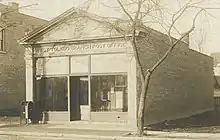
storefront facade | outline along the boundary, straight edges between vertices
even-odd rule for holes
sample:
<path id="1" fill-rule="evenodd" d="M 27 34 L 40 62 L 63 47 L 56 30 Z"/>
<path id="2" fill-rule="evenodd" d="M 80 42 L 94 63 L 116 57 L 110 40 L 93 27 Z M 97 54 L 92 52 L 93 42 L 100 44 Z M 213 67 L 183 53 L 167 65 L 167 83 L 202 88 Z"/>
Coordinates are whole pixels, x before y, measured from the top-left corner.
<path id="1" fill-rule="evenodd" d="M 47 120 L 52 123 L 67 123 L 75 121 L 98 122 L 117 123 L 130 124 L 136 127 L 137 110 L 141 86 L 140 77 L 138 74 L 133 49 L 130 40 L 127 40 L 116 31 L 111 28 L 112 25 L 107 24 L 102 19 L 98 19 L 84 12 L 76 10 L 72 8 L 40 28 L 28 34 L 21 40 L 22 44 L 26 49 L 25 62 L 26 60 L 26 101 L 33 101 L 38 104 L 40 113 L 46 111 L 48 115 Z M 153 73 L 150 82 L 144 115 L 144 125 L 153 124 L 167 120 L 173 120 L 212 110 L 213 108 L 213 79 L 212 60 L 210 57 L 189 49 L 188 43 L 180 42 L 172 53 Z M 170 46 L 167 36 L 157 31 L 147 28 L 140 28 L 137 38 L 137 46 L 139 59 L 144 71 L 146 71 L 154 65 Z"/>
<path id="2" fill-rule="evenodd" d="M 46 44 L 35 44 L 33 49 L 34 53 L 34 60 L 31 59 L 31 55 L 26 61 L 27 66 L 26 73 L 31 75 L 27 77 L 27 87 L 34 87 L 35 85 L 34 91 L 30 88 L 26 95 L 27 100 L 40 102 L 41 110 L 48 112 L 48 122 L 67 122 L 83 120 L 84 121 L 120 123 L 130 123 L 134 124 L 136 119 L 136 83 L 135 85 L 136 77 L 136 63 L 132 53 L 132 45 L 121 38 L 110 39 L 104 39 L 97 41 L 91 40 L 87 40 L 87 43 L 82 43 L 74 41 L 56 44 L 52 43 Z M 33 77 L 32 82 L 28 81 L 32 77 Z M 30 49 L 26 51 L 30 53 Z M 30 62 L 34 62 L 32 66 Z M 36 76 L 31 76 L 32 73 Z"/>

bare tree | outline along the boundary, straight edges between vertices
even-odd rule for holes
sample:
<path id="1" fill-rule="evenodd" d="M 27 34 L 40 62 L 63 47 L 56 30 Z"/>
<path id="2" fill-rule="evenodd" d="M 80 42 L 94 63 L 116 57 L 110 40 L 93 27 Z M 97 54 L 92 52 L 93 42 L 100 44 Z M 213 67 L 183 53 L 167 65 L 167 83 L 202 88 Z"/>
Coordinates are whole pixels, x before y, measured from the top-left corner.
<path id="1" fill-rule="evenodd" d="M 172 52 L 177 45 L 179 43 L 191 33 L 194 31 L 196 24 L 196 20 L 201 13 L 206 13 L 211 14 L 207 11 L 210 9 L 219 9 L 217 8 L 208 8 L 200 5 L 206 0 L 193 1 L 193 0 L 186 1 L 184 5 L 179 4 L 180 8 L 174 12 L 172 12 L 165 8 L 163 4 L 161 4 L 160 0 L 116 0 L 119 6 L 113 6 L 106 4 L 102 5 L 112 8 L 117 8 L 121 9 L 124 14 L 127 18 L 128 25 L 124 28 L 118 23 L 123 22 L 123 19 L 115 17 L 103 17 L 105 23 L 108 23 L 113 29 L 117 31 L 121 34 L 128 40 L 128 35 L 131 35 L 130 41 L 132 45 L 135 59 L 136 59 L 138 71 L 140 75 L 141 81 L 141 89 L 140 93 L 139 104 L 137 112 L 137 135 L 141 137 L 144 133 L 144 112 L 147 105 L 146 101 L 148 93 L 149 85 L 150 80 L 152 75 L 157 68 L 161 65 Z M 153 64 L 153 66 L 145 71 L 142 65 L 140 60 L 139 53 L 137 38 L 138 38 L 137 32 L 141 25 L 148 26 L 155 23 L 159 24 L 164 30 L 169 39 L 169 47 L 160 58 L 158 58 L 157 62 Z M 193 9 L 195 12 L 193 18 L 188 22 L 191 22 L 191 26 L 183 34 L 175 25 L 180 24 L 181 20 L 180 20 L 188 11 Z M 164 13 L 168 13 L 171 21 L 166 22 L 165 20 Z M 176 39 L 172 37 L 173 32 L 179 33 L 179 37 L 180 38 Z M 205 33 L 201 41 L 199 41 L 200 46 L 203 41 L 206 34 Z M 108 19 L 115 19 L 114 22 Z"/>
<path id="2" fill-rule="evenodd" d="M 201 29 L 203 28 L 199 29 L 197 35 L 198 33 L 198 35 L 197 39 L 193 40 L 195 41 L 196 49 L 200 52 L 202 53 L 204 51 L 203 48 L 203 44 L 205 43 L 207 35 L 207 31 L 206 33 L 205 29 Z"/>

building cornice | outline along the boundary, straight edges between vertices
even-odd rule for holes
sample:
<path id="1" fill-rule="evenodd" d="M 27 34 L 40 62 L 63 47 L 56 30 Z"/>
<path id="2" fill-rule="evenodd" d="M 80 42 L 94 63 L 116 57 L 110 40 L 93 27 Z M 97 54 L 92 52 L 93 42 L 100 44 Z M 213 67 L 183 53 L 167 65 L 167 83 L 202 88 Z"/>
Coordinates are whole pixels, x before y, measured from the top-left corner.
<path id="1" fill-rule="evenodd" d="M 51 40 L 45 41 L 29 42 L 21 42 L 18 44 L 23 45 L 36 45 L 47 44 L 62 43 L 84 43 L 94 41 L 110 40 L 120 39 L 124 39 L 132 37 L 132 35 L 130 34 L 125 36 L 121 35 L 110 37 L 93 37 L 89 38 L 73 39 L 67 39 Z"/>

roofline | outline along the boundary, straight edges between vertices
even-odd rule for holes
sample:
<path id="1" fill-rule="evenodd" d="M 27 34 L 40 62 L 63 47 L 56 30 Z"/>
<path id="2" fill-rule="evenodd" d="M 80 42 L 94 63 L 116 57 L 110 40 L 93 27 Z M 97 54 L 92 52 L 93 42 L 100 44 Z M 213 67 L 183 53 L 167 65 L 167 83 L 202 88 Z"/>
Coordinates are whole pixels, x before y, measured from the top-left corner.
<path id="1" fill-rule="evenodd" d="M 38 34 L 45 31 L 46 30 L 57 23 L 62 22 L 67 17 L 75 13 L 82 14 L 86 14 L 83 16 L 88 16 L 86 17 L 93 19 L 91 20 L 95 20 L 99 22 L 107 24 L 106 22 L 101 19 L 103 18 L 96 15 L 90 13 L 82 9 L 76 8 L 77 7 L 73 7 L 71 8 L 62 14 L 49 21 L 49 22 L 42 26 L 34 30 L 26 35 L 26 36 L 19 40 L 19 42 L 25 42 L 29 40 Z"/>
<path id="2" fill-rule="evenodd" d="M 189 50 L 197 53 L 206 57 L 213 59 L 214 58 L 209 55 L 198 51 L 191 48 L 189 48 Z"/>
<path id="3" fill-rule="evenodd" d="M 93 15 L 89 13 L 88 12 L 78 8 L 74 7 L 73 7 L 51 20 L 47 23 L 45 25 L 41 26 L 40 27 L 36 29 L 31 32 L 27 33 L 27 35 L 22 38 L 23 39 L 18 40 L 19 44 L 36 44 L 36 42 L 26 42 L 29 40 L 40 33 L 44 32 L 46 30 L 57 23 L 62 22 L 67 17 L 75 13 L 80 13 L 80 14 L 85 12 L 87 17 L 88 17 L 99 22 L 105 23 L 105 21 L 103 21 L 99 18 L 102 18 L 97 16 L 98 15 Z M 138 36 L 140 32 L 148 32 L 149 30 L 160 33 L 161 34 L 167 36 L 167 35 L 152 28 L 146 27 L 144 27 L 140 26 L 137 34 Z M 61 40 L 63 41 L 70 42 L 78 40 L 76 39 L 69 39 L 65 40 Z M 55 40 L 53 41 L 50 42 L 58 43 L 61 41 L 59 40 Z M 42 42 L 38 43 L 39 44 L 46 44 L 48 43 Z M 87 38 L 83 40 L 91 40 Z M 145 29 L 144 31 L 139 29 Z M 181 40 L 181 42 L 185 43 L 185 42 Z M 171 37 L 174 39 L 177 39 L 173 37 Z M 91 39 L 93 40 L 95 39 Z M 129 34 L 128 35 L 129 37 Z"/>
<path id="4" fill-rule="evenodd" d="M 20 42 L 24 42 L 35 36 L 45 30 L 53 25 L 57 22 L 58 22 L 64 18 L 60 18 L 62 17 L 66 17 L 74 13 L 75 7 L 74 7 L 70 9 L 69 9 L 63 13 L 58 16 L 54 18 L 44 25 L 39 27 L 40 28 L 37 28 L 31 32 L 29 33 L 25 36 L 18 41 Z"/>
<path id="5" fill-rule="evenodd" d="M 33 42 L 22 42 L 18 44 L 23 45 L 35 45 L 46 44 L 57 43 L 61 43 L 65 42 L 65 43 L 67 42 L 72 43 L 70 42 L 74 43 L 78 42 L 77 43 L 81 42 L 94 41 L 103 40 L 107 40 L 116 39 L 125 38 L 125 36 L 123 35 L 118 35 L 120 36 L 106 37 L 95 37 L 80 39 L 67 39 L 55 40 L 49 41 Z M 126 35 L 126 37 L 132 37 L 132 34 L 128 34 L 130 35 Z M 137 37 L 139 36 L 141 35 L 137 35 Z"/>

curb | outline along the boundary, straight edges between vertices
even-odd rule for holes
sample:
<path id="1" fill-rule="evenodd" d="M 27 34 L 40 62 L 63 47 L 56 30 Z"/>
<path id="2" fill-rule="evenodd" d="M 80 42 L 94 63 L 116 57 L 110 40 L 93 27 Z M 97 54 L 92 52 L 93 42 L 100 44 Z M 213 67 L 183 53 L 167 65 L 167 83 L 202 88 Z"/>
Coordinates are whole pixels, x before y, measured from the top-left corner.
<path id="1" fill-rule="evenodd" d="M 149 136 L 143 137 L 124 136 L 108 136 L 92 135 L 88 135 L 70 134 L 62 133 L 36 132 L 29 132 L 11 131 L 0 131 L 0 135 L 18 136 L 33 137 L 41 137 L 66 138 L 73 138 L 78 139 L 82 138 L 86 140 L 86 139 L 91 140 L 132 140 L 143 140 L 156 139 L 161 140 L 169 138 L 171 139 L 174 138 L 179 139 L 177 138 L 184 139 L 195 139 L 214 138 L 220 138 L 220 133 L 216 134 L 212 133 L 182 133 L 168 132 L 148 131 Z"/>
<path id="2" fill-rule="evenodd" d="M 148 134 L 153 135 L 156 137 L 173 138 L 190 138 L 195 139 L 210 138 L 220 138 L 220 133 L 188 133 L 172 132 L 166 132 L 152 131 L 148 131 Z"/>
<path id="3" fill-rule="evenodd" d="M 75 139 L 80 138 L 87 139 L 92 140 L 90 139 L 99 140 L 120 140 L 118 139 L 123 140 L 133 140 L 135 139 L 140 140 L 138 139 L 142 140 L 146 140 L 145 139 L 144 137 L 131 137 L 115 136 L 106 136 L 90 135 L 83 135 L 73 134 L 57 133 L 52 133 L 36 132 L 28 132 L 12 131 L 0 131 L 0 135 L 4 135 L 19 136 L 24 136 L 28 137 L 26 136 L 35 137 L 46 137 L 63 138 L 77 138 Z"/>

